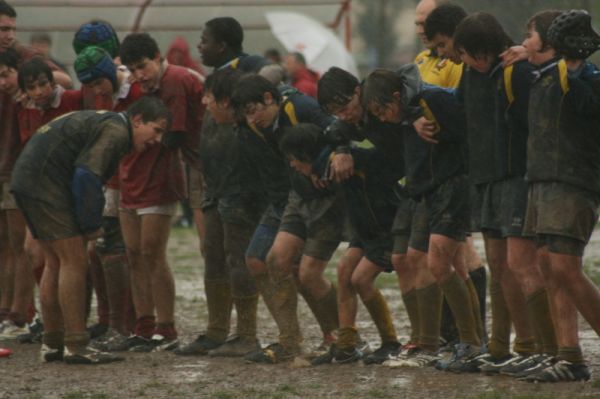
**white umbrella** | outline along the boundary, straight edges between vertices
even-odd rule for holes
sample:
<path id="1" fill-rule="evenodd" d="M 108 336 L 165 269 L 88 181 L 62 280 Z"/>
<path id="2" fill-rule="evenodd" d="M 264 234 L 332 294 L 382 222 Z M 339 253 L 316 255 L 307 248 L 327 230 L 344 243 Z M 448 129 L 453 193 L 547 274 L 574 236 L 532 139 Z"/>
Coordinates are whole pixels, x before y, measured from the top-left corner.
<path id="1" fill-rule="evenodd" d="M 357 76 L 358 72 L 354 59 L 334 33 L 317 21 L 303 14 L 292 12 L 266 12 L 265 16 L 275 36 L 289 52 L 301 52 L 306 59 L 308 66 L 322 74 L 333 66 L 337 66 Z"/>

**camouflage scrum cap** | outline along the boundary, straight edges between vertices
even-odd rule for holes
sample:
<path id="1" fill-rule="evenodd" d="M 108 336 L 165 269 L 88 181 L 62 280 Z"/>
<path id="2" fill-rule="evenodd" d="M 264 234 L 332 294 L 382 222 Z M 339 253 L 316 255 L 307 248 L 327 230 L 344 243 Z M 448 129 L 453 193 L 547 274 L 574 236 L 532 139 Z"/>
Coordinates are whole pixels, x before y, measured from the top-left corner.
<path id="1" fill-rule="evenodd" d="M 73 42 L 73 47 L 76 54 L 79 54 L 86 46 L 94 45 L 102 48 L 108 52 L 112 58 L 118 57 L 120 45 L 118 37 L 113 27 L 108 22 L 96 20 L 83 24 L 76 33 Z"/>
<path id="2" fill-rule="evenodd" d="M 114 63 L 112 58 L 108 52 L 97 46 L 88 46 L 78 55 L 74 63 L 74 69 L 81 83 L 86 84 L 91 82 L 99 78 L 108 78 L 112 83 L 115 90 L 118 86 L 117 81 L 116 66 Z"/>

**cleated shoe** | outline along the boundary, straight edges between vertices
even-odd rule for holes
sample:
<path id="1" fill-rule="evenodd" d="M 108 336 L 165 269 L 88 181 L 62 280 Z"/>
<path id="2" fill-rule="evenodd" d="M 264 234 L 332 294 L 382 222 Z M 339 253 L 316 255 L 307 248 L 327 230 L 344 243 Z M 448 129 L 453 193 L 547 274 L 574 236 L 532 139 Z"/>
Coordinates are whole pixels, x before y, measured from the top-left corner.
<path id="1" fill-rule="evenodd" d="M 553 365 L 547 367 L 540 371 L 518 379 L 521 380 L 531 382 L 561 382 L 584 381 L 589 381 L 591 374 L 586 364 L 580 363 L 575 364 L 564 360 L 560 360 Z"/>
<path id="2" fill-rule="evenodd" d="M 23 334 L 25 334 L 29 332 L 28 328 L 24 325 L 21 327 L 18 326 L 13 322 L 9 320 L 4 320 L 3 325 L 2 331 L 0 334 L 0 340 L 12 340 Z"/>
<path id="3" fill-rule="evenodd" d="M 147 344 L 150 340 L 141 336 L 134 335 L 130 335 L 129 337 L 124 336 L 116 337 L 109 342 L 108 341 L 101 351 L 116 352 L 121 352 L 128 351 L 135 347 Z"/>
<path id="4" fill-rule="evenodd" d="M 251 352 L 253 352 L 261 349 L 258 339 L 242 336 L 234 336 L 229 338 L 226 342 L 214 349 L 208 351 L 208 356 L 237 357 L 242 357 Z"/>
<path id="5" fill-rule="evenodd" d="M 40 358 L 42 362 L 47 362 L 62 361 L 63 359 L 64 349 L 55 349 L 48 347 L 46 344 L 42 344 L 40 351 Z"/>
<path id="6" fill-rule="evenodd" d="M 311 360 L 311 365 L 316 366 L 325 364 L 329 364 L 333 363 L 333 361 L 337 352 L 337 345 L 334 343 L 330 345 L 329 350 L 325 353 L 318 356 L 317 356 Z"/>
<path id="7" fill-rule="evenodd" d="M 393 342 L 385 342 L 375 351 L 368 355 L 364 356 L 363 361 L 364 365 L 377 364 L 381 364 L 387 360 L 391 357 L 396 356 L 400 353 L 402 347 L 400 343 L 391 341 Z"/>
<path id="8" fill-rule="evenodd" d="M 126 360 L 122 357 L 110 353 L 98 351 L 88 347 L 81 350 L 76 352 L 72 352 L 67 348 L 65 348 L 63 359 L 65 363 L 70 364 L 104 364 Z"/>
<path id="9" fill-rule="evenodd" d="M 184 346 L 180 346 L 173 351 L 176 355 L 186 356 L 203 355 L 207 355 L 209 351 L 219 347 L 224 343 L 222 342 L 216 341 L 203 334 L 198 336 L 195 340 L 188 344 Z"/>
<path id="10" fill-rule="evenodd" d="M 391 368 L 406 367 L 417 368 L 421 368 L 433 366 L 439 361 L 441 360 L 441 356 L 435 353 L 422 350 L 420 352 L 409 358 L 404 359 L 395 361 L 391 360 L 383 364 Z"/>
<path id="11" fill-rule="evenodd" d="M 339 349 L 339 348 L 335 350 L 335 355 L 331 363 L 338 364 L 344 364 L 349 363 L 356 362 L 362 359 L 364 359 L 365 355 L 359 348 Z"/>
<path id="12" fill-rule="evenodd" d="M 500 374 L 511 376 L 515 377 L 526 370 L 531 368 L 535 366 L 542 361 L 548 358 L 550 356 L 543 354 L 534 354 L 536 355 L 524 356 L 518 356 L 518 359 L 504 367 L 500 370 Z"/>
<path id="13" fill-rule="evenodd" d="M 437 362 L 435 367 L 439 370 L 450 371 L 458 373 L 465 372 L 478 372 L 479 360 L 475 358 L 481 355 L 480 348 L 478 347 L 463 343 L 460 343 L 455 345 L 452 356 L 447 360 L 441 360 Z"/>
<path id="14" fill-rule="evenodd" d="M 520 380 L 524 380 L 525 378 L 538 373 L 550 366 L 554 365 L 556 363 L 556 359 L 548 355 L 543 355 L 545 356 L 540 355 L 537 359 L 537 363 L 531 367 L 524 370 L 514 376 L 516 378 Z"/>
<path id="15" fill-rule="evenodd" d="M 90 347 L 96 350 L 103 351 L 107 351 L 111 352 L 114 351 L 113 348 L 121 346 L 127 341 L 128 337 L 120 333 L 116 329 L 110 328 L 105 334 L 100 337 L 98 337 L 90 342 Z"/>
<path id="16" fill-rule="evenodd" d="M 159 334 L 154 334 L 150 340 L 146 340 L 146 342 L 130 347 L 128 351 L 135 352 L 149 352 L 170 351 L 176 349 L 179 345 L 179 341 L 177 338 L 169 339 Z"/>
<path id="17" fill-rule="evenodd" d="M 249 363 L 276 364 L 285 361 L 293 359 L 296 354 L 288 352 L 282 345 L 278 343 L 268 345 L 267 347 L 249 353 L 244 356 L 246 362 Z"/>
<path id="18" fill-rule="evenodd" d="M 511 354 L 501 358 L 495 358 L 490 355 L 489 354 L 489 358 L 485 359 L 485 363 L 480 366 L 479 369 L 481 372 L 490 375 L 499 374 L 502 368 L 506 367 L 511 364 L 519 360 L 521 357 Z"/>
<path id="19" fill-rule="evenodd" d="M 23 344 L 30 343 L 40 343 L 42 339 L 43 330 L 43 326 L 42 322 L 40 318 L 36 318 L 32 323 L 28 325 L 28 332 L 17 336 L 16 339 L 19 343 Z"/>
<path id="20" fill-rule="evenodd" d="M 94 339 L 99 337 L 103 335 L 108 331 L 109 327 L 107 324 L 105 324 L 97 323 L 87 328 L 88 333 L 90 334 L 90 339 Z"/>

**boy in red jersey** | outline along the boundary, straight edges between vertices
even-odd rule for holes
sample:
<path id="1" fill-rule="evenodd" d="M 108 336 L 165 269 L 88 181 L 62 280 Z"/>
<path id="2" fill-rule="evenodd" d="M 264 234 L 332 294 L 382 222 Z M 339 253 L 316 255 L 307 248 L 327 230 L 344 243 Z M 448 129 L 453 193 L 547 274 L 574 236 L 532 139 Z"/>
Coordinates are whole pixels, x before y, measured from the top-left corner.
<path id="1" fill-rule="evenodd" d="M 150 147 L 143 153 L 136 153 L 124 158 L 120 170 L 121 192 L 121 207 L 120 218 L 131 269 L 132 291 L 137 317 L 135 336 L 130 339 L 129 350 L 142 351 L 172 349 L 178 346 L 177 332 L 174 326 L 174 311 L 175 289 L 174 280 L 166 259 L 166 247 L 170 230 L 171 218 L 175 211 L 177 202 L 186 195 L 180 158 L 180 147 L 185 160 L 193 169 L 200 170 L 197 153 L 203 107 L 201 103 L 203 91 L 200 76 L 184 67 L 170 65 L 162 59 L 156 42 L 147 34 L 134 33 L 127 36 L 121 44 L 121 61 L 127 66 L 145 94 L 155 96 L 163 100 L 172 113 L 173 121 L 170 131 L 163 136 L 162 143 Z M 153 316 L 156 308 L 156 320 Z"/>

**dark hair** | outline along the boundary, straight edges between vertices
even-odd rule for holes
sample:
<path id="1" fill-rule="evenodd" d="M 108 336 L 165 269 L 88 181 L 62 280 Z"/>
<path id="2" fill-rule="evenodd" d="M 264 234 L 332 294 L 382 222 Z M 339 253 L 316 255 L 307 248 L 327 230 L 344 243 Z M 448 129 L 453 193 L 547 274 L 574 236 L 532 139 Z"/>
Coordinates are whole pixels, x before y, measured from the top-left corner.
<path id="1" fill-rule="evenodd" d="M 3 0 L 0 0 L 0 15 L 5 15 L 11 18 L 16 18 L 17 14 L 14 8 Z"/>
<path id="2" fill-rule="evenodd" d="M 45 43 L 49 45 L 52 44 L 52 40 L 49 34 L 45 32 L 33 32 L 30 38 L 30 43 Z"/>
<path id="3" fill-rule="evenodd" d="M 205 82 L 205 91 L 212 93 L 212 94 L 217 102 L 232 98 L 234 90 L 239 80 L 244 75 L 240 70 L 227 68 L 226 69 L 220 70 L 210 75 Z"/>
<path id="4" fill-rule="evenodd" d="M 256 103 L 264 103 L 264 94 L 268 92 L 271 94 L 276 103 L 280 103 L 282 98 L 276 86 L 264 77 L 255 74 L 251 74 L 243 77 L 239 80 L 231 97 L 233 106 L 238 113 L 242 113 L 244 108 L 249 104 Z"/>
<path id="5" fill-rule="evenodd" d="M 148 33 L 133 33 L 126 36 L 121 44 L 120 51 L 121 60 L 123 64 L 128 65 L 141 61 L 145 58 L 152 60 L 160 53 L 157 43 Z"/>
<path id="6" fill-rule="evenodd" d="M 462 49 L 471 56 L 475 57 L 489 55 L 497 56 L 515 43 L 512 40 L 506 33 L 496 18 L 489 13 L 481 12 L 476 12 L 465 18 L 457 27 L 454 36 L 454 48 L 458 50 Z"/>
<path id="7" fill-rule="evenodd" d="M 366 110 L 371 103 L 383 105 L 394 102 L 394 93 L 398 91 L 401 95 L 404 94 L 404 81 L 402 77 L 390 70 L 382 69 L 376 69 L 368 75 L 363 84 L 361 95 L 361 100 Z"/>
<path id="8" fill-rule="evenodd" d="M 526 26 L 528 30 L 533 28 L 539 35 L 542 45 L 541 52 L 552 46 L 548 38 L 548 32 L 551 25 L 554 19 L 560 15 L 561 15 L 562 11 L 558 10 L 545 10 L 537 13 L 532 16 L 528 21 Z"/>
<path id="9" fill-rule="evenodd" d="M 21 65 L 18 70 L 18 83 L 21 90 L 26 91 L 26 85 L 28 82 L 37 80 L 40 75 L 45 75 L 50 83 L 54 83 L 54 79 L 53 74 L 51 69 L 41 57 L 34 57 Z"/>
<path id="10" fill-rule="evenodd" d="M 18 70 L 19 64 L 21 60 L 20 54 L 13 48 L 9 48 L 0 53 L 0 65 L 4 65 L 8 67 L 13 69 Z"/>
<path id="11" fill-rule="evenodd" d="M 360 86 L 360 83 L 356 77 L 350 73 L 338 67 L 331 67 L 319 80 L 317 94 L 319 104 L 326 110 L 332 106 L 345 106 L 351 99 L 355 92 L 356 88 Z"/>
<path id="12" fill-rule="evenodd" d="M 266 58 L 270 58 L 276 61 L 276 62 L 280 62 L 281 60 L 281 55 L 278 49 L 274 48 L 270 48 L 266 50 L 265 49 L 264 56 Z"/>
<path id="13" fill-rule="evenodd" d="M 451 3 L 448 3 L 437 6 L 428 16 L 425 21 L 424 30 L 427 40 L 432 41 L 435 35 L 439 34 L 450 37 L 454 35 L 456 28 L 464 18 L 466 18 L 468 14 L 462 7 Z"/>
<path id="14" fill-rule="evenodd" d="M 152 96 L 143 96 L 127 108 L 127 113 L 129 117 L 140 115 L 144 123 L 162 120 L 163 119 L 167 119 L 167 127 L 171 126 L 171 121 L 172 117 L 171 113 L 163 101 L 156 97 Z"/>
<path id="15" fill-rule="evenodd" d="M 302 53 L 298 52 L 293 52 L 289 54 L 294 58 L 294 60 L 297 62 L 303 65 L 306 65 L 306 59 Z"/>
<path id="16" fill-rule="evenodd" d="M 306 162 L 311 163 L 315 160 L 326 145 L 322 131 L 319 126 L 309 123 L 300 123 L 292 127 L 288 127 L 284 128 L 279 145 L 280 150 L 284 155 L 292 157 L 302 162 Z"/>
<path id="17" fill-rule="evenodd" d="M 235 18 L 229 17 L 217 17 L 206 22 L 205 27 L 209 29 L 211 36 L 217 41 L 224 42 L 232 51 L 237 53 L 242 51 L 242 45 L 244 38 L 243 30 L 239 22 Z"/>

